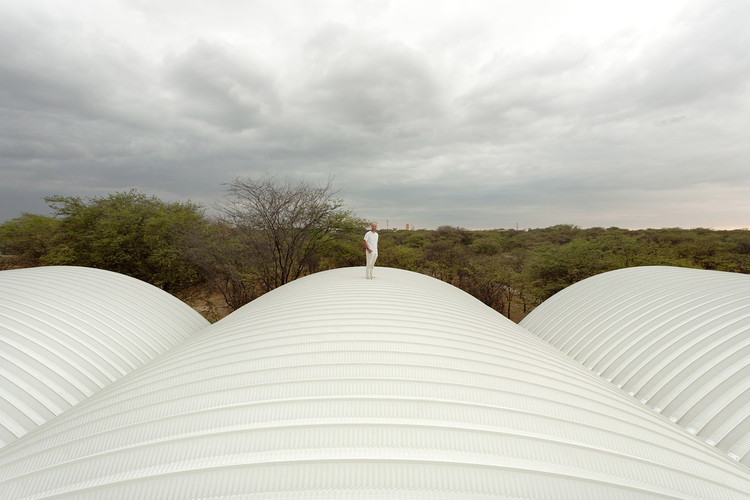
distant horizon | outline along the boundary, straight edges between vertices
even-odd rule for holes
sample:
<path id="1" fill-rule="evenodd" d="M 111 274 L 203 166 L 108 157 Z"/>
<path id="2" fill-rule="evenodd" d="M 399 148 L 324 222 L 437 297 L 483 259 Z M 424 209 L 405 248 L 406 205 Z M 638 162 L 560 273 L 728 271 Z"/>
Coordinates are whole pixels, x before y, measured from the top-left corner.
<path id="1" fill-rule="evenodd" d="M 431 228 L 421 227 L 409 228 L 408 230 L 436 230 L 442 227 L 448 227 L 470 231 L 516 230 L 521 231 L 547 229 L 557 226 L 571 225 L 578 229 L 584 230 L 595 229 L 599 228 L 604 229 L 616 228 L 631 231 L 672 229 L 691 230 L 697 230 L 702 229 L 716 231 L 745 231 L 750 230 L 748 227 L 714 228 L 698 226 L 690 227 L 681 227 L 677 226 L 667 227 L 645 227 L 629 228 L 618 226 L 582 226 L 577 224 L 561 223 L 547 226 L 523 227 L 507 227 L 469 228 L 461 226 L 443 225 Z M 407 230 L 405 227 L 391 227 L 387 228 L 378 226 L 378 230 L 398 230 L 403 231 Z"/>
<path id="2" fill-rule="evenodd" d="M 409 223 L 399 223 L 402 225 L 394 225 L 388 218 L 384 224 L 381 220 L 362 217 L 356 215 L 369 223 L 374 222 L 378 222 L 378 231 L 385 230 L 394 230 L 403 231 L 407 230 L 406 224 L 409 224 L 409 230 L 429 230 L 433 231 L 443 227 L 449 227 L 463 230 L 472 231 L 515 230 L 522 231 L 529 230 L 546 229 L 558 226 L 564 226 L 569 225 L 584 230 L 598 228 L 607 229 L 614 228 L 632 231 L 645 230 L 677 229 L 688 230 L 692 230 L 703 229 L 715 231 L 748 231 L 750 227 L 716 227 L 694 226 L 689 227 L 675 226 L 649 227 L 625 227 L 614 225 L 608 225 L 604 226 L 596 225 L 584 225 L 568 222 L 563 222 L 542 226 L 524 227 L 520 225 L 511 227 L 495 226 L 497 227 L 468 227 L 460 225 L 448 224 L 440 224 L 430 227 L 425 227 Z M 0 220 L 0 225 L 17 218 L 21 217 L 24 213 L 19 213 L 14 217 L 7 218 L 4 220 Z M 47 210 L 46 213 L 32 212 L 26 212 L 34 215 L 38 215 L 52 217 L 51 211 Z M 172 201 L 182 201 L 186 202 L 191 200 L 169 200 Z"/>

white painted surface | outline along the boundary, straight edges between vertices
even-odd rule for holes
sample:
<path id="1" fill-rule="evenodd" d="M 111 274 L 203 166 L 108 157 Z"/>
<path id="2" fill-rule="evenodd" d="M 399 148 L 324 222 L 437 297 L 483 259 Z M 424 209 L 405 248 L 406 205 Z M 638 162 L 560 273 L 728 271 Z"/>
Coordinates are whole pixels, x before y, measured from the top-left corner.
<path id="1" fill-rule="evenodd" d="M 673 267 L 640 267 L 617 270 L 584 280 L 560 292 L 546 301 L 523 320 L 521 325 L 581 363 L 588 369 L 614 384 L 685 429 L 750 467 L 750 301 L 750 275 Z"/>
<path id="2" fill-rule="evenodd" d="M 380 267 L 375 280 L 365 280 L 363 268 L 338 269 L 305 277 L 261 297 L 0 451 L 0 498 L 415 498 L 423 499 L 568 498 L 746 498 L 750 487 L 748 470 L 643 406 L 547 344 L 458 289 L 423 275 Z"/>
<path id="3" fill-rule="evenodd" d="M 120 274 L 91 268 L 60 266 L 0 271 L 0 446 L 9 443 L 95 393 L 100 389 L 173 347 L 207 326 L 208 322 L 191 308 L 167 293 L 149 284 Z"/>

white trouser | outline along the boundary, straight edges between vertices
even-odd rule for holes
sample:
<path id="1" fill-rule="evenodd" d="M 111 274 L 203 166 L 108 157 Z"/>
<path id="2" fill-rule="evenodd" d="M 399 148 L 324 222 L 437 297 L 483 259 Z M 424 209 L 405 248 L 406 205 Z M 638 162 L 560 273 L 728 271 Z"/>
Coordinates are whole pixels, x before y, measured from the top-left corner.
<path id="1" fill-rule="evenodd" d="M 377 251 L 371 252 L 366 251 L 366 278 L 371 280 L 374 276 L 373 274 L 374 270 L 374 265 L 378 255 Z"/>

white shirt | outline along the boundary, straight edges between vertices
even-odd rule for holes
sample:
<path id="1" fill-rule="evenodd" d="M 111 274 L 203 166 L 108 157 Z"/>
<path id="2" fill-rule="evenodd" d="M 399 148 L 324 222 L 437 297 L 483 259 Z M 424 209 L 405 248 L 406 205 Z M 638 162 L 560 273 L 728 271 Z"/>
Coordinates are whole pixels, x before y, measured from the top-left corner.
<path id="1" fill-rule="evenodd" d="M 366 242 L 367 246 L 372 252 L 377 253 L 377 248 L 379 235 L 377 232 L 369 231 L 364 235 L 364 241 Z"/>

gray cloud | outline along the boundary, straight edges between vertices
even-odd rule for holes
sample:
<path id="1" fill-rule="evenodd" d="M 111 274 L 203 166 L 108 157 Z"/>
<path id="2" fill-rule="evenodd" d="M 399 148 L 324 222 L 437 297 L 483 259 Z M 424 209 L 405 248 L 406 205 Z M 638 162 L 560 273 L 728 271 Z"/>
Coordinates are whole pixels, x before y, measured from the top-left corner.
<path id="1" fill-rule="evenodd" d="M 165 64 L 165 81 L 167 85 L 166 92 L 170 94 L 170 100 L 178 113 L 230 132 L 235 132 L 259 127 L 266 123 L 270 116 L 279 110 L 279 102 L 271 78 L 265 75 L 262 70 L 239 54 L 232 54 L 223 47 L 204 41 L 199 41 L 178 56 L 169 58 Z"/>
<path id="2" fill-rule="evenodd" d="M 642 8 L 642 19 L 628 22 L 603 17 L 604 11 L 591 2 L 589 25 L 581 24 L 582 5 L 558 5 L 549 19 L 539 4 L 505 5 L 490 2 L 460 7 L 451 3 L 323 3 L 228 2 L 220 9 L 170 2 L 110 1 L 95 8 L 52 12 L 34 0 L 22 4 L 0 0 L 4 20 L 0 41 L 6 52 L 0 63 L 0 220 L 38 209 L 40 197 L 51 194 L 100 195 L 133 187 L 170 199 L 189 199 L 208 204 L 222 197 L 225 181 L 268 171 L 317 183 L 332 175 L 350 207 L 362 216 L 430 227 L 447 224 L 469 227 L 536 227 L 561 223 L 610 226 L 748 226 L 747 165 L 750 154 L 744 131 L 750 126 L 750 72 L 748 32 L 743 23 L 750 11 L 744 1 L 677 3 L 656 13 L 647 4 L 630 3 L 628 9 Z"/>
<path id="3" fill-rule="evenodd" d="M 336 26 L 327 26 L 310 41 L 309 47 L 316 70 L 307 87 L 305 99 L 312 112 L 326 116 L 341 127 L 360 129 L 377 133 L 395 129 L 421 128 L 421 124 L 439 117 L 438 85 L 423 57 L 417 52 L 402 44 L 362 40 L 349 30 Z"/>

